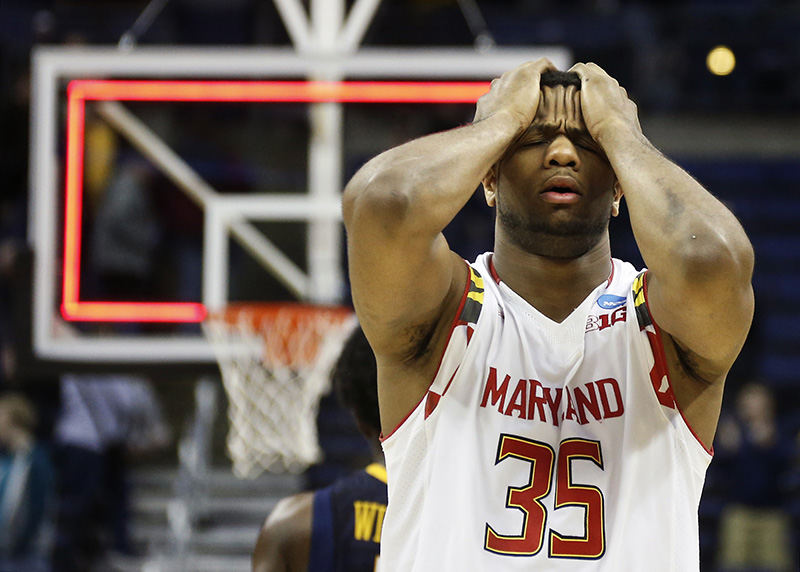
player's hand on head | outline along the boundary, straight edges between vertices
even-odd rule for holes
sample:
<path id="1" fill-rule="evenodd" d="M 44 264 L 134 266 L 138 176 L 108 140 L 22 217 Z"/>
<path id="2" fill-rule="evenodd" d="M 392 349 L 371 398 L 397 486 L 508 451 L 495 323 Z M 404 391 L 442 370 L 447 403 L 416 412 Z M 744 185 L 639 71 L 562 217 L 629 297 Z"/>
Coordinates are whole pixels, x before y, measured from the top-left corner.
<path id="1" fill-rule="evenodd" d="M 599 66 L 593 63 L 577 63 L 568 70 L 577 73 L 581 80 L 580 101 L 583 118 L 589 132 L 595 140 L 602 144 L 600 140 L 602 136 L 615 129 L 626 129 L 641 135 L 641 127 L 639 122 L 637 105 L 628 97 L 627 91 L 612 77 Z"/>
<path id="2" fill-rule="evenodd" d="M 548 58 L 542 58 L 531 62 L 527 62 L 513 69 L 506 72 L 500 77 L 491 81 L 491 90 L 478 100 L 474 122 L 480 121 L 500 112 L 507 112 L 519 122 L 521 129 L 527 129 L 535 116 L 540 96 L 540 77 L 543 72 L 557 69 Z"/>

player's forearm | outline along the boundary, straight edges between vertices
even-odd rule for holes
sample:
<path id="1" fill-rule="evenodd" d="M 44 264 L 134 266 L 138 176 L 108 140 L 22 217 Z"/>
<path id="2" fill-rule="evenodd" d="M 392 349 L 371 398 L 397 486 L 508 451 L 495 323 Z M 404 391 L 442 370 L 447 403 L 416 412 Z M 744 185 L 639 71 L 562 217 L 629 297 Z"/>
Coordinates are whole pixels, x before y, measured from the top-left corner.
<path id="1" fill-rule="evenodd" d="M 509 145 L 526 127 L 509 114 L 500 112 L 474 124 L 420 138 L 384 152 L 367 163 L 348 184 L 343 197 L 345 224 L 355 218 L 374 217 L 394 229 L 403 228 L 405 232 L 438 234 L 463 207 L 493 164 L 499 160 Z"/>
<path id="2" fill-rule="evenodd" d="M 739 277 L 748 281 L 753 262 L 752 247 L 741 226 L 733 214 L 687 173 L 656 150 L 641 134 L 622 128 L 604 134 L 602 142 L 624 192 L 635 237 L 646 264 L 663 278 L 685 283 L 689 282 L 697 284 L 697 279 L 709 284 L 716 279 L 727 280 Z"/>

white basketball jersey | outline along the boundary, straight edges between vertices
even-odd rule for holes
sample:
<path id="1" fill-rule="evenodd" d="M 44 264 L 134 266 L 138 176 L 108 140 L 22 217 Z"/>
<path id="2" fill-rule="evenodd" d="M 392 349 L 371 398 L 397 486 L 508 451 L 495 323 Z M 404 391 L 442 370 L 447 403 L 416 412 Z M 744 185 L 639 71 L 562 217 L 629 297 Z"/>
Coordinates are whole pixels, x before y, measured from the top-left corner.
<path id="1" fill-rule="evenodd" d="M 614 258 L 612 276 L 597 288 L 560 324 L 544 316 L 497 278 L 488 252 L 470 266 L 470 277 L 439 368 L 426 396 L 402 423 L 383 442 L 388 472 L 389 501 L 383 528 L 381 558 L 383 571 L 412 572 L 524 570 L 690 571 L 699 569 L 698 505 L 710 455 L 692 433 L 676 405 L 668 379 L 660 335 L 647 310 L 645 274 Z"/>

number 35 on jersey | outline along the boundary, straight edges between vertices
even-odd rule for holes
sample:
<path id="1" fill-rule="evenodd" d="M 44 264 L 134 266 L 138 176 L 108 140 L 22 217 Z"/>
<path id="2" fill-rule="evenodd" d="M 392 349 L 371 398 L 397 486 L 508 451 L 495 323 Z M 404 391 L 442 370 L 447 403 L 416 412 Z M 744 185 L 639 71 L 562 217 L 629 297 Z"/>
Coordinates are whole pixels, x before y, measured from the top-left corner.
<path id="1" fill-rule="evenodd" d="M 501 463 L 511 458 L 531 463 L 530 480 L 523 486 L 508 486 L 506 498 L 506 507 L 523 512 L 522 530 L 517 534 L 508 535 L 500 534 L 487 521 L 485 531 L 484 549 L 494 553 L 512 556 L 534 556 L 542 550 L 547 532 L 548 556 L 552 558 L 583 559 L 598 559 L 605 553 L 604 497 L 600 488 L 591 485 L 573 482 L 572 473 L 573 463 L 589 462 L 604 470 L 600 441 L 573 438 L 560 441 L 557 454 L 549 444 L 509 434 L 501 434 L 499 441 L 495 463 Z M 581 507 L 584 511 L 584 534 L 580 536 L 566 536 L 547 526 L 548 512 L 542 501 L 550 494 L 555 494 L 553 505 L 555 511 L 567 507 Z"/>

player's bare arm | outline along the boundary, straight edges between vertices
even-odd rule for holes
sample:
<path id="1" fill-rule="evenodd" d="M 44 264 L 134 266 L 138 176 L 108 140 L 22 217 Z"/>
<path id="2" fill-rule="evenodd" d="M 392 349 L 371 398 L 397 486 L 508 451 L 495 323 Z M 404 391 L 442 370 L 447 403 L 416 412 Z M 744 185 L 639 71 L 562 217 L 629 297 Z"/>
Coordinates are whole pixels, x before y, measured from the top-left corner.
<path id="1" fill-rule="evenodd" d="M 743 344 L 752 319 L 754 303 L 751 281 L 753 266 L 753 250 L 743 229 L 732 213 L 687 173 L 660 153 L 647 141 L 640 128 L 636 107 L 619 84 L 598 66 L 591 64 L 577 64 L 572 68 L 582 79 L 581 98 L 582 113 L 589 132 L 602 147 L 609 159 L 625 195 L 636 240 L 648 269 L 648 297 L 652 317 L 668 335 L 665 343 L 670 375 L 677 400 L 688 420 L 704 444 L 711 445 L 718 420 L 724 379 Z"/>
<path id="2" fill-rule="evenodd" d="M 312 530 L 313 493 L 306 492 L 282 499 L 274 508 L 260 530 L 252 558 L 252 572 L 307 572 Z"/>
<path id="3" fill-rule="evenodd" d="M 540 93 L 539 82 L 540 73 L 553 66 L 548 60 L 540 60 L 517 67 L 493 82 L 490 92 L 480 99 L 473 124 L 414 140 L 377 156 L 360 169 L 346 187 L 343 198 L 343 212 L 348 240 L 349 267 L 354 305 L 363 328 L 376 354 L 379 370 L 379 390 L 384 431 L 390 431 L 414 407 L 426 390 L 445 344 L 448 326 L 453 317 L 467 278 L 467 271 L 463 260 L 450 250 L 441 232 L 467 202 L 484 177 L 515 139 L 527 129 L 535 115 Z"/>

